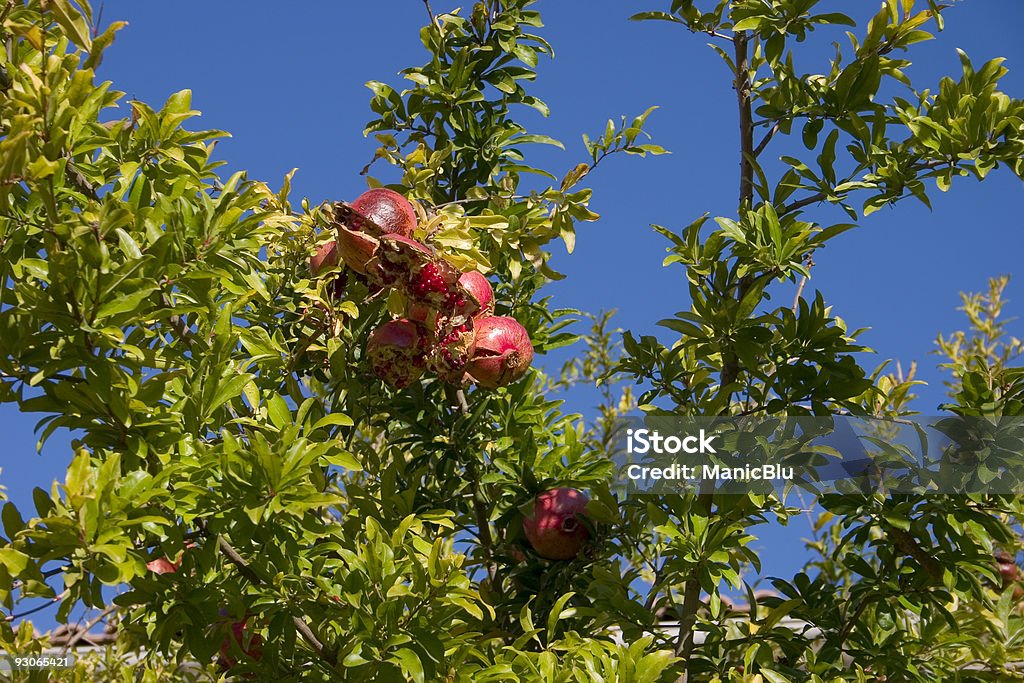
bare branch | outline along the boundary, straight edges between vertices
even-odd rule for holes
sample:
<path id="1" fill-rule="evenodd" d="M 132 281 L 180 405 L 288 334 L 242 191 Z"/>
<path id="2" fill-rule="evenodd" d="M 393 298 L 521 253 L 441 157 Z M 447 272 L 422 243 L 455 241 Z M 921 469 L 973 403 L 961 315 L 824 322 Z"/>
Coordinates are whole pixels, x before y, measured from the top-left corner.
<path id="1" fill-rule="evenodd" d="M 22 618 L 41 611 L 63 600 L 69 593 L 69 589 L 66 589 L 60 594 L 43 604 L 19 613 L 13 613 L 4 617 L 4 622 L 10 622 L 16 619 Z"/>
<path id="2" fill-rule="evenodd" d="M 96 626 L 100 622 L 116 610 L 117 605 L 110 605 L 96 617 L 81 628 L 69 639 L 62 649 L 62 653 L 65 653 L 81 640 L 87 637 L 90 630 Z"/>

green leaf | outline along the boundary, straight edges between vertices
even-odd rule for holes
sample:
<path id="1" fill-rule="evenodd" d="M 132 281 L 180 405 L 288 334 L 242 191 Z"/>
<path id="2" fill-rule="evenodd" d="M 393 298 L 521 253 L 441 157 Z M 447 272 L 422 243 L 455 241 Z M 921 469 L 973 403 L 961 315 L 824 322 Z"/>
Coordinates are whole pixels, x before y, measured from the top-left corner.
<path id="1" fill-rule="evenodd" d="M 240 395 L 244 386 L 253 380 L 254 376 L 247 373 L 235 375 L 219 385 L 210 402 L 206 409 L 206 415 L 208 415 L 228 401 Z"/>
<path id="2" fill-rule="evenodd" d="M 19 576 L 25 571 L 29 564 L 30 560 L 28 555 L 9 547 L 5 548 L 0 548 L 0 564 L 4 565 L 12 576 Z"/>
<path id="3" fill-rule="evenodd" d="M 334 425 L 347 427 L 349 426 L 353 426 L 353 420 L 348 416 L 342 413 L 331 413 L 320 419 L 316 422 L 310 430 L 311 433 L 325 427 Z"/>
<path id="4" fill-rule="evenodd" d="M 421 683 L 425 680 L 424 675 L 423 667 L 419 657 L 414 650 L 407 648 L 401 648 L 394 653 L 394 660 L 399 663 L 403 671 L 409 679 L 417 683 Z"/>
<path id="5" fill-rule="evenodd" d="M 357 458 L 351 453 L 347 451 L 339 451 L 323 458 L 328 464 L 346 469 L 352 471 L 362 471 L 363 467 Z"/>
<path id="6" fill-rule="evenodd" d="M 280 429 L 284 429 L 292 424 L 292 416 L 286 402 L 280 395 L 273 394 L 267 403 L 268 414 L 273 424 Z"/>
<path id="7" fill-rule="evenodd" d="M 150 285 L 136 290 L 126 295 L 120 295 L 100 306 L 96 313 L 96 319 L 97 321 L 117 315 L 135 311 L 141 308 L 144 301 L 158 289 L 157 285 Z"/>

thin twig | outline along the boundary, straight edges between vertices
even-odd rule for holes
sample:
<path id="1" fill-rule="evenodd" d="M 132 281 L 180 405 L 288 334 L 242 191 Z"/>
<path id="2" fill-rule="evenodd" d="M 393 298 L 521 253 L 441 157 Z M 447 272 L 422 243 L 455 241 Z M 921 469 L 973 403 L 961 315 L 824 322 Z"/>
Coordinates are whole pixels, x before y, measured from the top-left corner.
<path id="1" fill-rule="evenodd" d="M 5 622 L 10 622 L 16 619 L 25 617 L 43 610 L 64 599 L 69 593 L 69 589 L 66 589 L 65 591 L 53 598 L 48 602 L 43 604 L 19 613 L 13 613 L 3 618 Z"/>
<path id="2" fill-rule="evenodd" d="M 440 37 L 441 30 L 440 26 L 432 9 L 430 4 L 430 0 L 423 0 L 426 9 L 430 17 L 431 22 L 434 27 L 438 32 Z"/>
<path id="3" fill-rule="evenodd" d="M 110 605 L 94 619 L 81 628 L 67 641 L 62 650 L 62 654 L 66 653 L 76 644 L 82 639 L 87 637 L 90 630 L 96 626 L 100 622 L 116 610 L 117 605 Z"/>
<path id="4" fill-rule="evenodd" d="M 778 131 L 780 130 L 781 121 L 776 121 L 776 122 L 757 146 L 753 153 L 754 157 L 759 157 Z"/>
<path id="5" fill-rule="evenodd" d="M 779 212 L 780 216 L 794 212 L 807 206 L 818 203 L 828 198 L 825 192 L 818 192 L 803 199 L 793 202 L 782 207 Z"/>
<path id="6" fill-rule="evenodd" d="M 75 383 L 81 383 L 87 381 L 83 378 L 61 373 L 55 373 L 51 375 L 47 375 L 42 379 L 64 381 Z M 31 378 L 28 373 L 13 374 L 0 370 L 0 377 L 10 379 L 18 380 L 28 383 Z"/>
<path id="7" fill-rule="evenodd" d="M 88 198 L 94 201 L 99 201 L 99 197 L 96 190 L 91 183 L 74 164 L 74 163 L 69 157 L 65 166 L 65 174 L 67 178 L 73 186 Z"/>
<path id="8" fill-rule="evenodd" d="M 795 294 L 792 306 L 792 310 L 795 312 L 797 311 L 802 294 L 805 286 L 809 278 L 805 275 L 801 277 L 801 278 L 798 284 L 797 290 Z"/>

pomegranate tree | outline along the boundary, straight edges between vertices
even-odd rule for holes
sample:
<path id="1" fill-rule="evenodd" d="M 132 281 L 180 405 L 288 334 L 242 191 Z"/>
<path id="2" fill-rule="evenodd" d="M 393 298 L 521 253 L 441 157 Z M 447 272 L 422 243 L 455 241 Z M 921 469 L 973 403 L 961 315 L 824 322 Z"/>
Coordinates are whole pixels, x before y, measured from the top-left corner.
<path id="1" fill-rule="evenodd" d="M 525 516 L 523 522 L 524 533 L 535 552 L 542 557 L 553 560 L 571 560 L 577 556 L 583 544 L 589 537 L 588 529 L 581 519 L 585 515 L 589 499 L 584 493 L 576 489 L 563 487 L 548 490 L 541 493 L 535 498 L 532 512 Z"/>

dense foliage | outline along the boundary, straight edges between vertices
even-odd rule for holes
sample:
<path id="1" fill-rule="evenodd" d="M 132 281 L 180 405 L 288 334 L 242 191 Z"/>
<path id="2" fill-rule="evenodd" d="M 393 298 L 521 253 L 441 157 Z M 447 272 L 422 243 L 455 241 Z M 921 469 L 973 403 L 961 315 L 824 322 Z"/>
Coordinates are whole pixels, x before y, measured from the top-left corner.
<path id="1" fill-rule="evenodd" d="M 372 81 L 376 161 L 366 171 L 371 187 L 388 181 L 421 207 L 418 234 L 460 269 L 479 268 L 496 287 L 497 312 L 524 323 L 539 354 L 575 342 L 585 350 L 559 377 L 534 369 L 524 380 L 499 390 L 458 389 L 428 377 L 399 392 L 376 380 L 363 353 L 369 330 L 401 309 L 396 297 L 378 296 L 342 266 L 313 279 L 307 260 L 333 234 L 331 206 L 292 205 L 289 176 L 278 191 L 241 173 L 223 179 L 212 154 L 219 131 L 191 131 L 191 95 L 183 90 L 158 109 L 95 82 L 94 71 L 121 24 L 98 30 L 86 1 L 26 0 L 0 5 L 0 263 L 0 398 L 38 415 L 41 443 L 57 429 L 75 430 L 74 453 L 64 483 L 34 493 L 35 510 L 2 508 L 0 599 L 8 611 L 59 596 L 58 619 L 83 604 L 118 622 L 118 643 L 105 658 L 79 661 L 68 680 L 200 678 L 252 674 L 260 680 L 660 681 L 1010 680 L 1024 655 L 1013 592 L 996 590 L 995 548 L 1017 549 L 1020 501 L 994 496 L 824 498 L 807 571 L 776 583 L 778 597 L 747 595 L 751 613 L 737 616 L 721 597 L 759 558 L 749 546 L 755 524 L 800 514 L 796 503 L 769 496 L 679 495 L 619 500 L 609 488 L 616 419 L 635 409 L 656 414 L 905 414 L 914 377 L 863 367 L 863 348 L 819 293 L 803 292 L 815 252 L 871 211 L 909 196 L 927 203 L 932 181 L 942 191 L 964 174 L 981 178 L 1000 165 L 1024 178 L 1024 104 L 997 89 L 1006 70 L 997 60 L 976 68 L 964 54 L 962 73 L 919 91 L 905 75 L 909 48 L 942 26 L 941 4 L 888 0 L 863 26 L 844 14 L 818 11 L 819 0 L 679 0 L 633 19 L 667 21 L 711 38 L 739 105 L 739 199 L 735 216 L 697 219 L 680 231 L 657 227 L 670 243 L 666 267 L 685 267 L 687 286 L 663 324 L 673 340 L 613 334 L 607 315 L 597 315 L 585 340 L 567 330 L 583 313 L 552 309 L 542 287 L 560 275 L 549 266 L 550 249 L 574 247 L 576 223 L 595 220 L 585 179 L 608 156 L 664 153 L 643 137 L 648 111 L 587 139 L 584 160 L 562 175 L 529 166 L 529 145 L 561 143 L 529 132 L 516 118 L 523 107 L 548 110 L 528 89 L 541 58 L 552 55 L 532 0 L 491 0 L 432 17 L 420 34 L 428 61 L 403 72 L 407 89 Z M 939 342 L 954 375 L 950 410 L 964 414 L 1019 415 L 1024 378 L 1012 363 L 1021 350 L 998 323 L 1003 280 L 987 296 L 964 299 L 972 330 Z M 528 549 L 520 521 L 537 493 L 557 485 L 588 490 L 593 538 L 573 561 L 546 561 Z M 793 55 L 816 29 L 851 26 L 848 41 L 817 74 L 798 71 Z M 605 404 L 596 422 L 561 412 L 560 390 L 579 381 L 601 381 Z M 774 139 L 799 134 L 808 151 L 773 179 L 760 166 Z M 39 652 L 30 623 L 3 621 L 0 645 L 9 652 Z M 787 281 L 800 284 L 793 305 L 769 305 L 768 294 Z M 181 565 L 160 575 L 145 565 L 164 556 Z M 832 204 L 853 221 L 823 226 Z M 228 633 L 244 620 L 246 637 L 236 644 Z M 654 628 L 659 618 L 679 620 L 670 630 Z M 260 657 L 242 652 L 258 636 Z"/>

